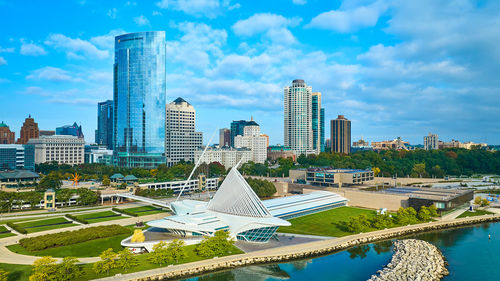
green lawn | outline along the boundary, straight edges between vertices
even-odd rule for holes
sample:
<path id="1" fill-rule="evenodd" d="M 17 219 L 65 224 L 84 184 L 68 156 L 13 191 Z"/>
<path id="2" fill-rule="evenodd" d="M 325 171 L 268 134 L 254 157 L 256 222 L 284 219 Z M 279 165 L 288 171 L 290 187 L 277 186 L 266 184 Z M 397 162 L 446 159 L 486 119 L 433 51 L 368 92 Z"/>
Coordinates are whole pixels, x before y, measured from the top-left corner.
<path id="1" fill-rule="evenodd" d="M 480 216 L 490 214 L 495 214 L 493 213 L 488 211 L 482 210 L 477 210 L 473 212 L 467 211 L 463 212 L 462 214 L 457 217 L 458 218 L 470 217 L 475 216 Z"/>
<path id="2" fill-rule="evenodd" d="M 351 217 L 357 216 L 364 213 L 369 218 L 376 216 L 376 211 L 372 210 L 350 207 L 344 206 L 309 215 L 291 219 L 288 221 L 293 225 L 286 227 L 280 227 L 277 232 L 292 233 L 310 235 L 328 236 L 339 237 L 353 234 L 343 228 L 343 223 L 349 221 Z"/>
<path id="3" fill-rule="evenodd" d="M 115 220 L 119 219 L 123 219 L 124 217 L 111 211 L 106 211 L 102 212 L 92 213 L 75 216 L 77 217 L 85 220 L 89 222 L 90 223 L 95 223 L 99 222 Z"/>
<path id="4" fill-rule="evenodd" d="M 68 222 L 68 220 L 63 217 L 58 217 L 56 218 L 47 219 L 43 220 L 31 221 L 20 223 L 18 223 L 18 225 L 24 228 L 28 231 L 28 233 L 38 232 L 48 230 L 68 227 L 77 225 L 73 223 L 71 223 L 56 225 L 59 223 Z M 50 225 L 50 224 L 54 224 L 55 225 Z"/>
<path id="5" fill-rule="evenodd" d="M 11 237 L 9 236 L 14 236 L 16 235 L 10 232 L 7 233 L 0 233 L 0 238 Z M 9 230 L 4 226 L 0 225 L 0 232 L 4 232 Z"/>
<path id="6" fill-rule="evenodd" d="M 119 244 L 122 240 L 132 235 L 132 230 L 130 233 L 121 235 L 93 240 L 75 244 L 64 246 L 47 249 L 39 251 L 29 251 L 24 248 L 18 244 L 7 246 L 8 249 L 13 252 L 26 255 L 42 256 L 63 257 L 69 256 L 76 257 L 94 257 L 99 256 L 105 249 L 112 248 L 116 251 L 120 251 L 123 247 Z"/>
<path id="7" fill-rule="evenodd" d="M 160 213 L 166 212 L 168 212 L 162 209 L 161 211 L 159 207 L 149 206 L 143 206 L 141 207 L 136 207 L 124 209 L 128 211 L 138 215 L 138 216 L 142 216 Z"/>
<path id="8" fill-rule="evenodd" d="M 82 277 L 75 280 L 76 281 L 92 280 L 94 279 L 101 278 L 114 275 L 119 273 L 123 274 L 147 270 L 161 267 L 159 265 L 153 264 L 148 261 L 148 254 L 136 255 L 139 261 L 139 265 L 133 268 L 126 272 L 122 269 L 118 268 L 112 269 L 109 274 L 105 274 L 97 275 L 92 269 L 92 264 L 86 264 L 82 266 L 84 271 L 84 275 Z M 22 281 L 28 281 L 29 275 L 31 275 L 31 266 L 23 265 L 4 264 L 0 264 L 0 269 L 3 269 L 11 273 L 9 276 L 9 281 L 19 280 Z M 187 257 L 179 261 L 178 264 L 179 264 L 197 261 L 205 259 L 205 258 L 198 256 L 195 251 L 195 245 L 185 246 Z M 233 246 L 231 250 L 229 255 L 244 253 L 237 248 Z M 168 265 L 162 265 L 163 268 Z"/>

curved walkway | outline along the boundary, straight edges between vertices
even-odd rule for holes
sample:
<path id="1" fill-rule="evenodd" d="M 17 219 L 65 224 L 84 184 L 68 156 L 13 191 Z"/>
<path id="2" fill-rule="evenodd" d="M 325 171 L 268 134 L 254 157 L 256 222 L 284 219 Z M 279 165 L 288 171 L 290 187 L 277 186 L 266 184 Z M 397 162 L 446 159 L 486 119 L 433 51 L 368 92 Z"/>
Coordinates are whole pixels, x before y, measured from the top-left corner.
<path id="1" fill-rule="evenodd" d="M 165 213 L 159 213 L 140 217 L 131 217 L 118 220 L 101 222 L 92 224 L 83 225 L 79 225 L 62 229 L 56 229 L 38 232 L 25 235 L 20 235 L 8 237 L 0 239 L 0 263 L 30 265 L 40 257 L 18 254 L 10 251 L 6 246 L 17 244 L 21 238 L 34 237 L 42 235 L 75 230 L 91 227 L 98 226 L 116 224 L 124 226 L 134 224 L 140 221 L 147 221 L 160 219 L 169 214 Z M 98 261 L 99 257 L 92 257 L 88 258 L 77 258 L 83 263 L 92 263 Z"/>
<path id="2" fill-rule="evenodd" d="M 474 224 L 500 221 L 500 215 L 487 215 L 483 216 L 462 218 L 450 221 L 439 221 L 406 226 L 376 231 L 368 233 L 363 233 L 342 237 L 289 246 L 218 258 L 177 265 L 173 265 L 156 269 L 120 275 L 99 279 L 109 281 L 144 280 L 159 280 L 173 278 L 181 278 L 189 276 L 199 275 L 204 273 L 254 264 L 276 262 L 284 262 L 284 261 L 322 255 L 343 250 L 356 245 L 378 241 L 406 235 L 413 233 L 443 229 L 464 226 Z"/>

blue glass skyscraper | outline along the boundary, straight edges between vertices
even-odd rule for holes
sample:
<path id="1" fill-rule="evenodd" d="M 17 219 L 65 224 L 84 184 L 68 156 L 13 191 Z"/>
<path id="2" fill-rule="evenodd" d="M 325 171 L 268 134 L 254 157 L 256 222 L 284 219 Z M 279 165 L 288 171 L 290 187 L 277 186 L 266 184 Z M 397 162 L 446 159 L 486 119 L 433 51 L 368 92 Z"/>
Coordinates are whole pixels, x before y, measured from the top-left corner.
<path id="1" fill-rule="evenodd" d="M 164 146 L 165 140 L 166 70 L 166 43 L 164 30 L 155 32 L 143 32 L 126 34 L 115 37 L 114 91 L 114 120 L 113 147 L 116 165 L 124 167 L 134 167 L 155 168 L 160 164 L 165 164 Z"/>
<path id="2" fill-rule="evenodd" d="M 108 149 L 113 150 L 113 144 L 112 140 L 113 134 L 113 120 L 114 116 L 113 111 L 114 103 L 111 99 L 106 101 L 98 103 L 98 107 L 97 114 L 98 112 L 97 124 L 97 129 L 95 132 L 95 143 L 99 145 L 105 145 Z"/>

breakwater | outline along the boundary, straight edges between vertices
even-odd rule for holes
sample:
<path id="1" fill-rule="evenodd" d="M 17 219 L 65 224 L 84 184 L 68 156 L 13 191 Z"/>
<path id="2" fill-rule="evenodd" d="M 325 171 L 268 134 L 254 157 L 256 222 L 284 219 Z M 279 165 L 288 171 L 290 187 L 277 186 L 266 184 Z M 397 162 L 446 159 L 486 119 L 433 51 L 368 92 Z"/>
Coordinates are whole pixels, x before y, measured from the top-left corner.
<path id="1" fill-rule="evenodd" d="M 377 275 L 373 275 L 368 281 L 387 281 L 391 280 L 398 281 L 412 280 L 433 281 L 437 281 L 446 275 L 448 275 L 448 271 L 446 268 L 446 263 L 443 256 L 437 247 L 423 240 L 409 239 L 396 241 L 394 244 L 394 254 L 390 262 L 383 270 L 378 270 Z"/>
<path id="2" fill-rule="evenodd" d="M 182 278 L 199 275 L 216 271 L 235 268 L 243 266 L 268 263 L 276 263 L 318 256 L 325 255 L 341 251 L 362 244 L 370 243 L 421 232 L 440 230 L 469 225 L 500 221 L 500 215 L 485 215 L 485 216 L 462 218 L 449 221 L 439 221 L 376 231 L 368 233 L 363 233 L 339 238 L 335 238 L 296 245 L 277 248 L 230 256 L 160 268 L 146 271 L 127 274 L 101 279 L 104 280 L 161 280 Z"/>

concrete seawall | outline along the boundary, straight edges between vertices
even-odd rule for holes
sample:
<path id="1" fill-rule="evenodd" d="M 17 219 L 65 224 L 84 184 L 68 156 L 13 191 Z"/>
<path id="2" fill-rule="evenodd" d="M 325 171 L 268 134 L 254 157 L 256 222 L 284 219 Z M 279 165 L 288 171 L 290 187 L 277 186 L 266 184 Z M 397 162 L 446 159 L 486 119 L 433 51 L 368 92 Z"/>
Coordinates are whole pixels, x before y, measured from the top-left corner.
<path id="1" fill-rule="evenodd" d="M 277 248 L 230 256 L 171 266 L 150 270 L 105 278 L 98 280 L 160 280 L 180 278 L 199 275 L 210 272 L 250 265 L 282 262 L 299 259 L 324 255 L 344 250 L 357 245 L 379 241 L 407 235 L 422 232 L 446 229 L 476 224 L 500 221 L 500 215 L 487 215 L 483 216 L 462 218 L 450 221 L 439 221 L 406 226 L 376 231 L 368 233 L 362 233 L 339 238 L 335 238 L 296 245 Z"/>

